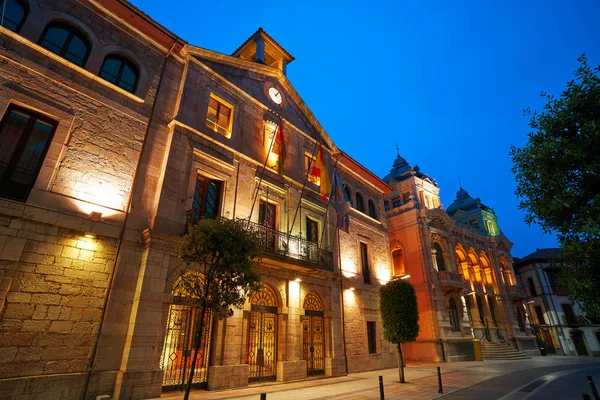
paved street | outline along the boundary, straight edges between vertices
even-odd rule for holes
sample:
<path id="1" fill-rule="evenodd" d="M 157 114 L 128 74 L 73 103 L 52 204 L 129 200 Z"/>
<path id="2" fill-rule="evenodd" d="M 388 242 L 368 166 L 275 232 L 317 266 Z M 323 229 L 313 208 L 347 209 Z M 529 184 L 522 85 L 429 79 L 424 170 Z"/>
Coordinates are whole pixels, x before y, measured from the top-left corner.
<path id="1" fill-rule="evenodd" d="M 600 360 L 589 357 L 574 357 L 551 356 L 547 357 L 536 357 L 530 360 L 470 362 L 446 364 L 410 364 L 406 370 L 406 376 L 409 383 L 402 385 L 397 383 L 398 373 L 397 369 L 351 374 L 347 376 L 281 384 L 275 383 L 241 389 L 216 392 L 194 391 L 191 399 L 219 399 L 258 400 L 261 393 L 267 393 L 267 400 L 379 399 L 378 375 L 382 375 L 384 379 L 386 400 L 401 399 L 431 399 L 438 398 L 446 400 L 463 399 L 500 399 L 504 400 L 527 399 L 581 399 L 581 393 L 591 394 L 586 379 L 586 375 L 592 375 L 600 387 Z M 444 394 L 439 394 L 436 371 L 437 365 L 442 368 Z M 176 400 L 182 398 L 182 393 L 166 393 L 162 398 Z"/>

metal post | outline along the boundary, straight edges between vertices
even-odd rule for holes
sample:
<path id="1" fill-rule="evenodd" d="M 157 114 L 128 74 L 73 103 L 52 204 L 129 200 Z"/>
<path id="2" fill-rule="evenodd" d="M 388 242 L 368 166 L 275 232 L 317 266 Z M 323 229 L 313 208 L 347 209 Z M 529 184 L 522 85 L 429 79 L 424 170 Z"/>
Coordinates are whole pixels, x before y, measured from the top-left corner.
<path id="1" fill-rule="evenodd" d="M 260 396 L 260 400 L 267 400 L 267 394 L 265 393 L 261 393 Z"/>
<path id="2" fill-rule="evenodd" d="M 593 396 L 594 400 L 600 400 L 600 398 L 598 392 L 591 376 L 587 376 L 588 383 L 590 386 Z"/>
<path id="3" fill-rule="evenodd" d="M 380 396 L 380 400 L 385 400 L 384 389 L 383 380 L 383 376 L 379 376 L 379 384 Z"/>
<path id="4" fill-rule="evenodd" d="M 439 390 L 438 388 L 438 393 L 443 394 L 443 387 L 442 383 L 441 370 L 439 366 L 437 368 L 438 382 Z"/>

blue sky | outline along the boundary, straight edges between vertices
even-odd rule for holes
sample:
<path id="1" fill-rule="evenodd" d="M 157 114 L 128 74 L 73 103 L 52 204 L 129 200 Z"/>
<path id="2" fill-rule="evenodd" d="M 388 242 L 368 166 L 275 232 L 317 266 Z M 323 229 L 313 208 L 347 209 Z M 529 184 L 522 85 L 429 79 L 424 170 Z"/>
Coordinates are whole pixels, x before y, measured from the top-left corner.
<path id="1" fill-rule="evenodd" d="M 338 146 L 380 176 L 387 174 L 396 155 L 395 143 L 398 142 L 402 156 L 438 181 L 443 203 L 446 207 L 454 200 L 460 176 L 464 188 L 497 212 L 501 229 L 514 244 L 513 255 L 519 257 L 541 248 L 556 246 L 556 240 L 536 227 L 526 225 L 514 193 L 516 187 L 508 154 L 511 145 L 521 146 L 527 141 L 528 119 L 522 115 L 526 107 L 541 110 L 543 103 L 540 91 L 559 94 L 577 67 L 577 57 L 585 52 L 591 65 L 600 65 L 600 4 L 597 0 L 545 1 L 536 0 L 495 2 L 487 1 L 349 1 L 329 2 L 317 1 L 271 2 L 178 0 L 165 7 L 165 0 L 133 0 L 134 5 L 192 44 L 229 55 L 260 26 L 297 58 L 288 68 L 289 79 Z"/>

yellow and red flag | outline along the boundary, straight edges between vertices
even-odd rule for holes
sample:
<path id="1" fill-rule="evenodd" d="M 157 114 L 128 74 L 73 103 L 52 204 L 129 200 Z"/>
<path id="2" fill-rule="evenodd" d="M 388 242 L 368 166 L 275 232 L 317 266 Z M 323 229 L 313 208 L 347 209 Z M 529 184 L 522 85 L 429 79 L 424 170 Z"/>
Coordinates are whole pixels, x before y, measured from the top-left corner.
<path id="1" fill-rule="evenodd" d="M 312 169 L 311 175 L 320 177 L 320 196 L 323 201 L 327 201 L 328 197 L 331 192 L 331 182 L 327 170 L 327 166 L 326 166 L 321 143 L 319 143 L 318 153 L 316 158 L 315 163 Z"/>

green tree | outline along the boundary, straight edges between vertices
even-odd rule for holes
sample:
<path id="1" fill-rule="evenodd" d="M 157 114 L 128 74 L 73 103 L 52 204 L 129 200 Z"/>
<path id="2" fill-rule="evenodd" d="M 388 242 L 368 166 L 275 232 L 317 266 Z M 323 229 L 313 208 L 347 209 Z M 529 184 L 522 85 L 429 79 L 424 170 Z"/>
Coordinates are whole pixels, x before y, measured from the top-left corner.
<path id="1" fill-rule="evenodd" d="M 542 93 L 546 103 L 542 112 L 525 111 L 530 117 L 529 125 L 532 129 L 527 142 L 523 148 L 511 147 L 510 155 L 514 163 L 512 170 L 516 176 L 517 186 L 516 195 L 521 199 L 519 207 L 526 212 L 526 223 L 540 225 L 547 233 L 556 232 L 562 249 L 560 263 L 570 267 L 562 268 L 559 281 L 569 289 L 572 299 L 578 301 L 589 318 L 600 317 L 600 266 L 600 67 L 593 68 L 588 65 L 586 56 L 582 55 L 578 60 L 581 64 L 564 91 L 558 96 Z"/>
<path id="2" fill-rule="evenodd" d="M 380 309 L 383 327 L 383 336 L 389 342 L 397 344 L 398 352 L 399 377 L 400 383 L 405 383 L 404 370 L 404 358 L 402 348 L 402 343 L 413 341 L 417 338 L 419 331 L 419 319 L 417 299 L 414 288 L 407 280 L 399 279 L 395 279 L 380 287 Z"/>
<path id="3" fill-rule="evenodd" d="M 184 399 L 188 399 L 195 370 L 197 357 L 201 344 L 206 312 L 208 312 L 220 319 L 233 315 L 233 308 L 242 308 L 247 298 L 260 288 L 260 276 L 252 270 L 261 256 L 261 248 L 258 238 L 243 227 L 244 221 L 204 219 L 190 227 L 179 248 L 178 255 L 183 262 L 198 273 L 185 275 L 178 281 L 176 289 L 187 293 L 197 300 L 201 313 L 194 335 L 194 355 L 186 388 Z"/>

